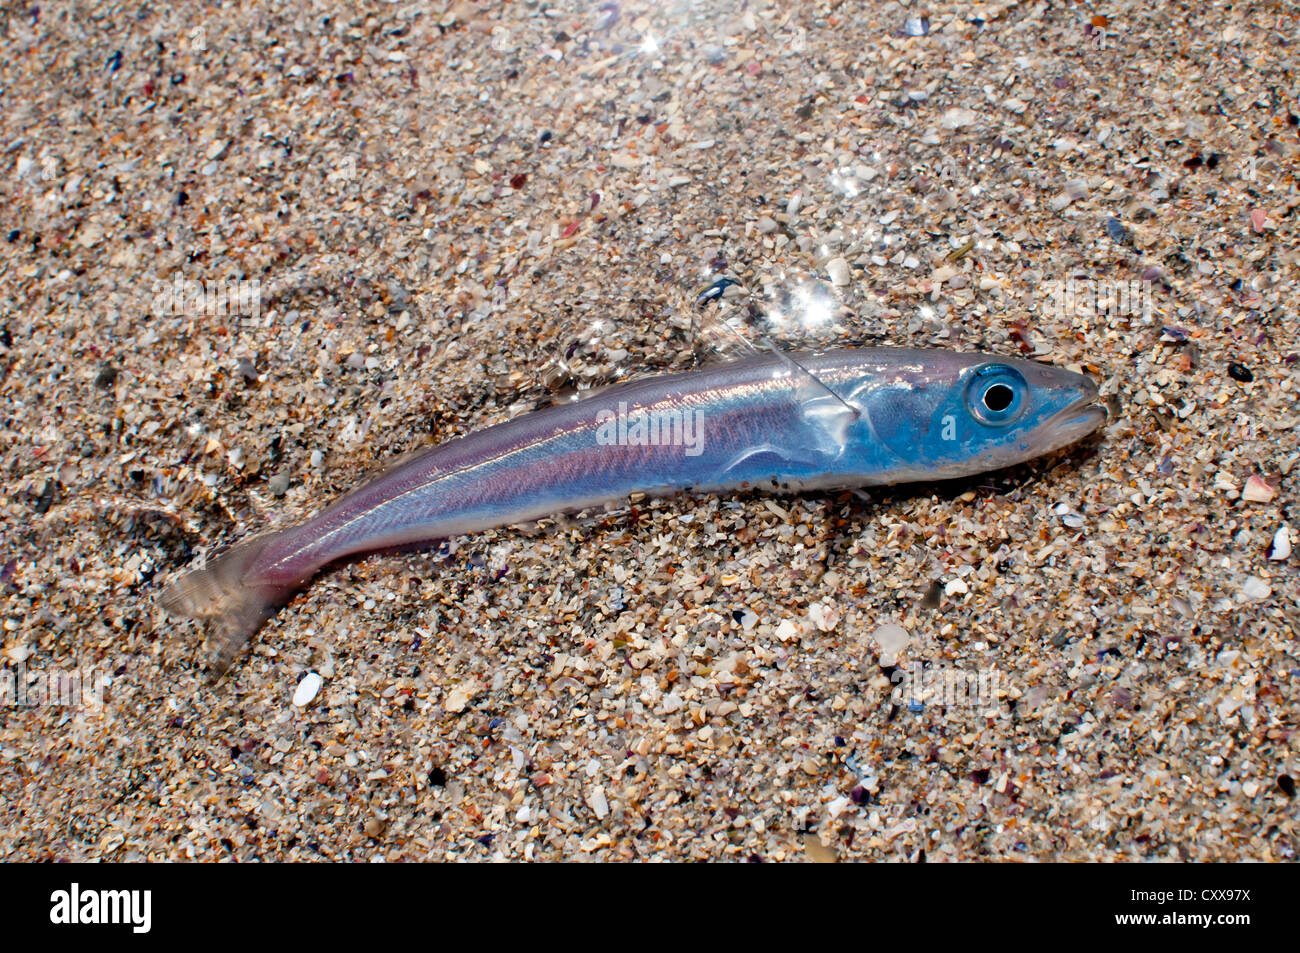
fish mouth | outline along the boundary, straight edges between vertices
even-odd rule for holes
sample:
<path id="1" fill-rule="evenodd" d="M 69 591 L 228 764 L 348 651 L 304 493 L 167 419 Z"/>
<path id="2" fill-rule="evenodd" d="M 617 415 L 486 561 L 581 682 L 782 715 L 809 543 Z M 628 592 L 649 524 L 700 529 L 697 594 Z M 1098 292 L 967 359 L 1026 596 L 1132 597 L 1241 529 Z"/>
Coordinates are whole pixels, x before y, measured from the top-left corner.
<path id="1" fill-rule="evenodd" d="M 1107 409 L 1096 403 L 1098 396 L 1095 392 L 1081 397 L 1053 416 L 1046 422 L 1044 430 L 1051 435 L 1053 444 L 1057 447 L 1066 446 L 1094 431 L 1108 419 Z"/>

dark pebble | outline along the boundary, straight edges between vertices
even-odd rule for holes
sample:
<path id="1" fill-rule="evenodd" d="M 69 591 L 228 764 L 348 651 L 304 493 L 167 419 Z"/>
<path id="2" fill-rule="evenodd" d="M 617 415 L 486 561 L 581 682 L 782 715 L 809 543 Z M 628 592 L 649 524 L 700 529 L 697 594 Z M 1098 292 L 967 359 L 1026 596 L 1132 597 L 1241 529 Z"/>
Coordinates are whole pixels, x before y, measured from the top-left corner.
<path id="1" fill-rule="evenodd" d="M 725 277 L 717 280 L 698 296 L 694 302 L 697 307 L 720 299 L 723 295 L 728 287 L 739 284 L 733 279 Z"/>
<path id="2" fill-rule="evenodd" d="M 1248 368 L 1240 363 L 1230 362 L 1227 369 L 1230 377 L 1234 380 L 1243 383 L 1248 383 L 1253 381 L 1254 377 L 1253 372 Z"/>
<path id="3" fill-rule="evenodd" d="M 119 372 L 118 368 L 107 362 L 101 365 L 94 382 L 96 387 L 100 389 L 107 389 L 113 386 L 118 376 Z"/>
<path id="4" fill-rule="evenodd" d="M 38 514 L 45 514 L 50 508 L 55 500 L 56 490 L 56 486 L 54 480 L 47 480 L 36 501 L 35 509 Z"/>
<path id="5" fill-rule="evenodd" d="M 1283 774 L 1277 778 L 1277 784 L 1280 790 L 1290 798 L 1294 798 L 1296 791 L 1296 786 L 1294 781 L 1289 775 Z"/>

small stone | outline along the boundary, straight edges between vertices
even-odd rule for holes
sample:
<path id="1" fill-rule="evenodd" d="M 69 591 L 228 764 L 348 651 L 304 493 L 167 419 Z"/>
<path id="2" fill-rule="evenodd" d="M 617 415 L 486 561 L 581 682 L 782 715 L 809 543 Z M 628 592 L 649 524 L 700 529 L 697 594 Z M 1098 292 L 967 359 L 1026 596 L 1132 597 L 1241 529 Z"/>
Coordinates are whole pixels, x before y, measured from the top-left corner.
<path id="1" fill-rule="evenodd" d="M 842 257 L 836 257 L 827 262 L 827 272 L 833 284 L 841 287 L 847 285 L 850 279 L 850 267 L 848 262 Z"/>
<path id="2" fill-rule="evenodd" d="M 910 642 L 910 635 L 908 631 L 896 623 L 888 623 L 879 627 L 871 634 L 879 649 L 879 661 L 882 666 L 891 666 L 896 664 L 898 655 L 905 649 Z"/>
<path id="3" fill-rule="evenodd" d="M 815 603 L 809 606 L 809 619 L 820 631 L 827 632 L 834 630 L 840 621 L 842 614 L 838 606 L 831 603 Z"/>
<path id="4" fill-rule="evenodd" d="M 1274 499 L 1276 492 L 1274 488 L 1258 476 L 1252 475 L 1248 479 L 1242 492 L 1241 497 L 1244 501 L 1254 503 L 1269 503 Z"/>
<path id="5" fill-rule="evenodd" d="M 101 363 L 94 385 L 101 390 L 105 390 L 112 387 L 116 381 L 119 372 L 117 368 L 108 362 Z"/>
<path id="6" fill-rule="evenodd" d="M 725 297 L 733 289 L 743 290 L 740 285 L 735 279 L 725 276 L 717 280 L 695 298 L 695 303 L 698 307 Z M 617 362 L 611 353 L 610 361 Z"/>
<path id="7" fill-rule="evenodd" d="M 1283 524 L 1274 534 L 1267 557 L 1273 561 L 1284 561 L 1288 559 L 1292 550 L 1291 534 L 1288 525 Z"/>
<path id="8" fill-rule="evenodd" d="M 1063 524 L 1069 528 L 1074 529 L 1081 528 L 1085 522 L 1082 516 L 1076 512 L 1066 503 L 1060 503 L 1054 508 L 1054 512 L 1061 520 Z"/>
<path id="9" fill-rule="evenodd" d="M 290 483 L 290 474 L 286 471 L 282 471 L 272 476 L 268 481 L 267 487 L 274 497 L 283 497 Z"/>
<path id="10" fill-rule="evenodd" d="M 1251 225 L 1254 232 L 1261 233 L 1265 230 L 1267 219 L 1267 210 L 1260 208 L 1256 208 L 1251 211 L 1250 216 Z"/>
<path id="11" fill-rule="evenodd" d="M 1259 786 L 1254 780 L 1243 782 L 1241 789 L 1243 794 L 1249 798 L 1253 798 L 1259 793 Z"/>
<path id="12" fill-rule="evenodd" d="M 799 633 L 799 629 L 797 625 L 789 619 L 784 619 L 778 625 L 775 631 L 776 636 L 782 641 L 790 641 L 796 639 Z"/>
<path id="13" fill-rule="evenodd" d="M 470 679 L 458 685 L 449 695 L 444 706 L 449 713 L 459 713 L 465 710 L 470 700 L 479 692 L 480 686 Z"/>
<path id="14" fill-rule="evenodd" d="M 940 118 L 940 125 L 946 130 L 956 130 L 972 124 L 978 119 L 978 115 L 972 110 L 963 108 L 953 108 L 944 112 Z"/>
<path id="15" fill-rule="evenodd" d="M 293 706 L 301 708 L 305 707 L 313 701 L 318 694 L 323 684 L 323 680 L 320 675 L 313 671 L 307 673 L 298 684 L 292 699 Z"/>
<path id="16" fill-rule="evenodd" d="M 1253 575 L 1246 578 L 1239 590 L 1238 595 L 1241 600 L 1247 602 L 1261 601 L 1268 598 L 1272 593 L 1271 587 L 1265 580 Z"/>
<path id="17" fill-rule="evenodd" d="M 609 813 L 609 807 L 607 797 L 604 788 L 600 785 L 596 785 L 589 792 L 586 798 L 586 802 L 599 819 L 603 820 Z"/>
<path id="18" fill-rule="evenodd" d="M 670 693 L 663 696 L 662 701 L 662 707 L 665 714 L 672 714 L 680 710 L 683 706 L 683 699 L 674 693 Z"/>
<path id="19" fill-rule="evenodd" d="M 1252 382 L 1254 378 L 1253 373 L 1250 369 L 1240 363 L 1230 362 L 1227 368 L 1229 376 L 1234 380 L 1243 383 L 1248 383 Z"/>
<path id="20" fill-rule="evenodd" d="M 946 584 L 944 590 L 945 594 L 949 596 L 958 595 L 963 595 L 969 593 L 969 588 L 962 578 L 954 578 Z"/>
<path id="21" fill-rule="evenodd" d="M 1216 711 L 1219 717 L 1222 721 L 1226 721 L 1234 717 L 1235 713 L 1241 706 L 1241 700 L 1229 696 L 1221 700 L 1216 707 Z"/>

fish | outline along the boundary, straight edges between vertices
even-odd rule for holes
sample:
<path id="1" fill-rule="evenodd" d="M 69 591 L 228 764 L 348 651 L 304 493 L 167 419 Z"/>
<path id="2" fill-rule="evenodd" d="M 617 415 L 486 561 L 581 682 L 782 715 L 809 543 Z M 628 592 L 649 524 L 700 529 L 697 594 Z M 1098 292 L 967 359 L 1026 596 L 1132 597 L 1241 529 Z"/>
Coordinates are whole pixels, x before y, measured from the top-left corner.
<path id="1" fill-rule="evenodd" d="M 324 568 L 345 558 L 428 545 L 469 534 L 594 508 L 635 495 L 724 494 L 750 490 L 797 493 L 958 478 L 1015 465 L 1073 444 L 1098 428 L 1107 419 L 1094 382 L 1085 374 L 1017 358 L 936 349 L 847 347 L 816 351 L 760 353 L 734 361 L 617 384 L 574 401 L 550 406 L 421 450 L 389 466 L 298 525 L 252 535 L 169 582 L 157 599 L 170 614 L 206 621 L 212 628 L 209 669 L 224 674 L 255 631 Z"/>

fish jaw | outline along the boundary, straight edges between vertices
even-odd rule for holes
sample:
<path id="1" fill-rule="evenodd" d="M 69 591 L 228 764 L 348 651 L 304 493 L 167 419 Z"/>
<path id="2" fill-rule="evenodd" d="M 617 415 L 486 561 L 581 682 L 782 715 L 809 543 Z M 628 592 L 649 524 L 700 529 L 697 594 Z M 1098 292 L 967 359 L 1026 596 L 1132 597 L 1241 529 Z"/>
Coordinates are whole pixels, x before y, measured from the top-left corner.
<path id="1" fill-rule="evenodd" d="M 1073 444 L 1087 436 L 1104 424 L 1108 418 L 1107 410 L 1095 402 L 1095 398 L 1082 398 L 1058 413 L 1040 428 L 1038 443 L 1042 448 L 1036 453 L 1047 453 Z"/>

